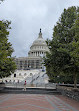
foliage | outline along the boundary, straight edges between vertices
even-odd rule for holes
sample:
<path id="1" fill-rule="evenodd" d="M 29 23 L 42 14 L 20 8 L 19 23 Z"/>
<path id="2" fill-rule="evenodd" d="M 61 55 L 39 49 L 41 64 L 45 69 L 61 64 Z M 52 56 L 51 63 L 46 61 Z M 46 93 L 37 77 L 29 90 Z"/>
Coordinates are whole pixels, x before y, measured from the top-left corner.
<path id="1" fill-rule="evenodd" d="M 69 9 L 64 9 L 64 12 L 62 13 L 60 18 L 59 19 L 59 20 L 54 28 L 53 36 L 52 40 L 48 40 L 47 42 L 50 52 L 51 53 L 47 53 L 46 58 L 44 58 L 44 60 L 47 72 L 50 78 L 50 79 L 54 77 L 56 77 L 55 79 L 56 81 L 58 75 L 58 77 L 62 77 L 65 78 L 62 80 L 66 82 L 70 77 L 74 79 L 74 87 L 76 87 L 76 82 L 79 72 L 79 14 L 78 16 L 79 12 L 79 7 L 72 6 L 72 7 L 67 8 Z M 60 82 L 62 82 L 61 78 L 59 78 Z M 65 79 L 68 78 L 67 80 Z"/>
<path id="2" fill-rule="evenodd" d="M 4 1 L 5 0 L 0 0 L 0 3 Z"/>
<path id="3" fill-rule="evenodd" d="M 13 50 L 12 45 L 9 41 L 8 43 L 8 39 L 9 31 L 7 31 L 11 28 L 9 26 L 11 22 L 5 21 L 0 21 L 0 76 L 1 78 L 7 76 L 8 76 L 13 72 L 15 71 L 16 67 L 14 60 L 15 59 L 11 57 Z"/>

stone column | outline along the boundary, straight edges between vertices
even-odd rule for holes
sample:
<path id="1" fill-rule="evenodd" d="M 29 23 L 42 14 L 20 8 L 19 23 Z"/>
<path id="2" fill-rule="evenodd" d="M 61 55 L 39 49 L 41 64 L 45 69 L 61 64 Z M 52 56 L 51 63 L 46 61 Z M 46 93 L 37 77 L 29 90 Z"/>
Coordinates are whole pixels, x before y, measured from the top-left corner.
<path id="1" fill-rule="evenodd" d="M 36 55 L 37 57 L 37 53 L 36 51 Z"/>
<path id="2" fill-rule="evenodd" d="M 34 57 L 34 53 L 33 51 L 33 55 Z"/>
<path id="3" fill-rule="evenodd" d="M 35 57 L 35 53 L 34 51 L 34 55 Z"/>
<path id="4" fill-rule="evenodd" d="M 39 57 L 39 53 L 38 51 L 38 55 Z"/>
<path id="5" fill-rule="evenodd" d="M 34 67 L 36 70 L 36 60 L 34 60 Z"/>
<path id="6" fill-rule="evenodd" d="M 27 61 L 27 69 L 28 67 L 28 59 Z"/>
<path id="7" fill-rule="evenodd" d="M 38 57 L 38 53 L 37 51 L 37 55 Z"/>
<path id="8" fill-rule="evenodd" d="M 35 51 L 35 55 L 36 57 L 36 53 Z"/>

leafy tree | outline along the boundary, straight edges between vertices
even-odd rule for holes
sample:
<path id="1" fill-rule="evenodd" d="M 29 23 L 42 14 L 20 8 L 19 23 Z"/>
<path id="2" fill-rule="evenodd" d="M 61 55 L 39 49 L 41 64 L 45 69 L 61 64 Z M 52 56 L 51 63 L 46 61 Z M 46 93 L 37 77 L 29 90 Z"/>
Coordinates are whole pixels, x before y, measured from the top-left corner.
<path id="1" fill-rule="evenodd" d="M 0 3 L 4 1 L 5 0 L 0 0 Z"/>
<path id="2" fill-rule="evenodd" d="M 79 7 L 72 6 L 72 7 L 67 8 L 69 9 L 64 9 L 64 12 L 62 13 L 60 18 L 59 19 L 59 20 L 54 28 L 53 37 L 51 41 L 47 41 L 48 46 L 50 50 L 50 53 L 47 53 L 46 58 L 44 58 L 46 69 L 48 74 L 49 73 L 52 77 L 55 76 L 56 78 L 59 77 L 64 77 L 63 81 L 67 80 L 66 79 L 65 77 L 72 78 L 73 76 L 74 86 L 75 88 L 76 86 L 77 79 L 79 76 L 78 77 L 79 73 L 79 21 L 78 17 L 79 19 L 78 13 L 79 15 Z M 59 79 L 61 82 L 61 78 Z M 52 70 L 52 71 L 50 70 L 51 68 Z"/>
<path id="3" fill-rule="evenodd" d="M 5 21 L 0 21 L 0 76 L 1 78 L 7 76 L 8 76 L 13 72 L 15 71 L 16 67 L 14 60 L 15 59 L 11 57 L 13 51 L 12 44 L 9 42 L 8 41 L 9 31 L 7 31 L 11 28 L 9 26 L 11 22 Z"/>

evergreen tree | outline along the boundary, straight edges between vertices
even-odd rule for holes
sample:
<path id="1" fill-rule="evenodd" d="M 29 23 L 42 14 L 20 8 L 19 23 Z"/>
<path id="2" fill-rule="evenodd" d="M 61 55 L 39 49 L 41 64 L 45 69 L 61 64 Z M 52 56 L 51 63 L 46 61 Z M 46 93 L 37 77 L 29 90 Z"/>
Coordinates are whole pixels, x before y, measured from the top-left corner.
<path id="1" fill-rule="evenodd" d="M 63 81 L 65 81 L 67 77 L 68 79 L 73 77 L 74 85 L 75 88 L 76 86 L 77 79 L 79 72 L 79 54 L 78 56 L 79 52 L 79 27 L 78 20 L 79 8 L 74 6 L 71 7 L 67 8 L 69 9 L 64 9 L 64 12 L 62 13 L 60 18 L 59 19 L 59 20 L 54 28 L 53 37 L 51 41 L 48 41 L 48 45 L 50 50 L 50 54 L 49 52 L 44 60 L 45 60 L 45 65 L 47 69 L 47 73 L 49 73 L 52 77 L 52 78 L 56 77 L 55 79 L 57 79 L 57 77 L 61 77 L 61 78 L 58 79 L 62 82 L 62 77 L 63 79 Z M 51 68 L 52 70 L 52 71 L 50 70 Z"/>

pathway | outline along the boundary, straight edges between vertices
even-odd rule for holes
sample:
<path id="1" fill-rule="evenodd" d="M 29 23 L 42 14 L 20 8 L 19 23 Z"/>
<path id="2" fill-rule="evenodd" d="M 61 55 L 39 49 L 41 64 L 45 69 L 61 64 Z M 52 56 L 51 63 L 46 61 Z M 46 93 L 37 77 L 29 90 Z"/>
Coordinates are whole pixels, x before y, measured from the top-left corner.
<path id="1" fill-rule="evenodd" d="M 61 95 L 50 95 L 34 94 L 0 94 L 0 111 L 79 111 L 79 102 L 76 101 L 68 98 Z"/>

